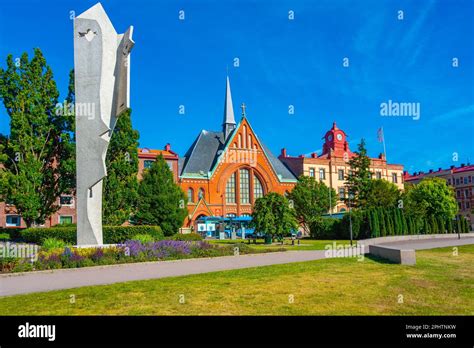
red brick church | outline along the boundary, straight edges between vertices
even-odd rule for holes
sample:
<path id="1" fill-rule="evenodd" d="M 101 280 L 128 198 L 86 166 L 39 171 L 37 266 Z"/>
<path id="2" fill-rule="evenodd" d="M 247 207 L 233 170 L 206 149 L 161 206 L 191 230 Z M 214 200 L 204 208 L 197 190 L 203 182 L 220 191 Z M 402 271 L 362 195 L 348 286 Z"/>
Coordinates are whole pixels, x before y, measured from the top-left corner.
<path id="1" fill-rule="evenodd" d="M 202 130 L 183 157 L 179 157 L 167 146 L 163 152 L 155 151 L 154 158 L 161 152 L 174 172 L 179 184 L 187 195 L 187 206 L 189 214 L 185 221 L 185 227 L 192 227 L 196 219 L 206 216 L 221 216 L 226 217 L 247 216 L 251 214 L 253 205 L 256 199 L 269 192 L 276 192 L 283 194 L 290 192 L 298 180 L 286 167 L 261 141 L 253 129 L 245 113 L 245 105 L 242 103 L 242 116 L 239 122 L 235 121 L 229 78 L 227 78 L 222 127 L 219 131 Z M 140 163 L 150 159 L 151 150 L 141 149 L 139 153 Z M 140 168 L 148 167 L 145 162 Z"/>

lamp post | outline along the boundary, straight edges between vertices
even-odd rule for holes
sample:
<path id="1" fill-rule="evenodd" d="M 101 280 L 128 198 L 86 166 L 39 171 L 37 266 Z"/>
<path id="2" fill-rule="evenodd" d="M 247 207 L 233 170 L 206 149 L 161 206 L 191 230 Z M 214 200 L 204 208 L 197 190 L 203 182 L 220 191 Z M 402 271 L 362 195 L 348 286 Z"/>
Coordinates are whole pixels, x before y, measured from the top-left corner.
<path id="1" fill-rule="evenodd" d="M 461 216 L 456 216 L 456 224 L 458 235 L 458 239 L 460 239 L 460 227 L 459 229 L 460 223 L 458 221 L 460 217 Z"/>
<path id="2" fill-rule="evenodd" d="M 328 190 L 329 194 L 329 214 L 332 218 L 332 208 L 331 193 L 331 188 L 330 186 Z"/>
<path id="3" fill-rule="evenodd" d="M 350 229 L 350 244 L 352 248 L 353 242 L 353 234 L 352 227 L 351 210 L 351 193 L 349 192 L 348 200 L 349 206 L 349 211 Z"/>

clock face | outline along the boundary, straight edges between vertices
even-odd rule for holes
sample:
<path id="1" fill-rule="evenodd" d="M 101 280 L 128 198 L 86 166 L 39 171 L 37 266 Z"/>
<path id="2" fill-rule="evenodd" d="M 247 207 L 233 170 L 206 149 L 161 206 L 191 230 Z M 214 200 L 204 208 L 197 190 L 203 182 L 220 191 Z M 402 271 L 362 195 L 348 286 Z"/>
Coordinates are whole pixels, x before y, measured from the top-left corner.
<path id="1" fill-rule="evenodd" d="M 338 141 L 342 140 L 342 134 L 338 133 L 340 134 L 337 134 L 336 138 L 337 136 L 337 140 L 340 140 Z"/>
<path id="2" fill-rule="evenodd" d="M 329 136 L 328 134 L 328 141 L 332 141 L 333 137 L 331 133 Z"/>

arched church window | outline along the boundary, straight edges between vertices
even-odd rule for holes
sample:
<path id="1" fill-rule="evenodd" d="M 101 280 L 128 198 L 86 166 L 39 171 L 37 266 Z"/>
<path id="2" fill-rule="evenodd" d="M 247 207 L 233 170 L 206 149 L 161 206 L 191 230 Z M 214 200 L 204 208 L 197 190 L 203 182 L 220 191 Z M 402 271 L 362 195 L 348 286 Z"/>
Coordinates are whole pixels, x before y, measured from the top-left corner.
<path id="1" fill-rule="evenodd" d="M 254 200 L 259 199 L 257 198 L 263 197 L 264 192 L 263 191 L 263 186 L 257 175 L 254 174 Z"/>
<path id="2" fill-rule="evenodd" d="M 226 183 L 226 192 L 225 190 L 226 198 L 226 203 L 236 203 L 236 173 L 234 172 L 229 178 Z"/>
<path id="3" fill-rule="evenodd" d="M 250 190 L 249 183 L 250 185 L 249 176 L 249 170 L 244 168 L 239 170 L 240 188 L 240 203 L 242 204 L 246 204 L 250 203 Z"/>
<path id="4" fill-rule="evenodd" d="M 188 188 L 187 194 L 188 198 L 188 203 L 193 203 L 194 201 L 194 190 L 192 188 Z"/>
<path id="5" fill-rule="evenodd" d="M 205 197 L 204 193 L 204 189 L 202 188 L 200 188 L 198 192 L 198 198 L 200 199 L 204 199 Z"/>
<path id="6" fill-rule="evenodd" d="M 249 169 L 245 168 L 241 168 L 230 175 L 226 182 L 225 189 L 225 199 L 226 203 L 235 203 L 239 202 L 242 204 L 249 204 L 254 202 L 257 198 L 263 197 L 264 193 L 263 184 L 259 177 L 255 174 L 254 170 Z M 251 191 L 253 194 L 253 202 L 251 202 Z M 249 179 L 253 178 L 253 182 Z"/>

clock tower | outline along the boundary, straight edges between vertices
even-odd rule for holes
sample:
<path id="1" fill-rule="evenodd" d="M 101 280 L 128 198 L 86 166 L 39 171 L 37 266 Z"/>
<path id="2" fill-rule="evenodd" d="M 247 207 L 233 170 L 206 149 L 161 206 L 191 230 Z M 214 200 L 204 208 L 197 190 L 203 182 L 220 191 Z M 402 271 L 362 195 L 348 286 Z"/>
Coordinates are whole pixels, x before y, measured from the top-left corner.
<path id="1" fill-rule="evenodd" d="M 337 157 L 350 157 L 351 153 L 348 145 L 347 138 L 345 132 L 337 127 L 336 122 L 333 122 L 333 126 L 330 130 L 326 132 L 325 136 L 323 138 L 325 141 L 323 145 L 323 150 L 322 155 L 328 155 L 328 157 L 334 156 Z"/>

